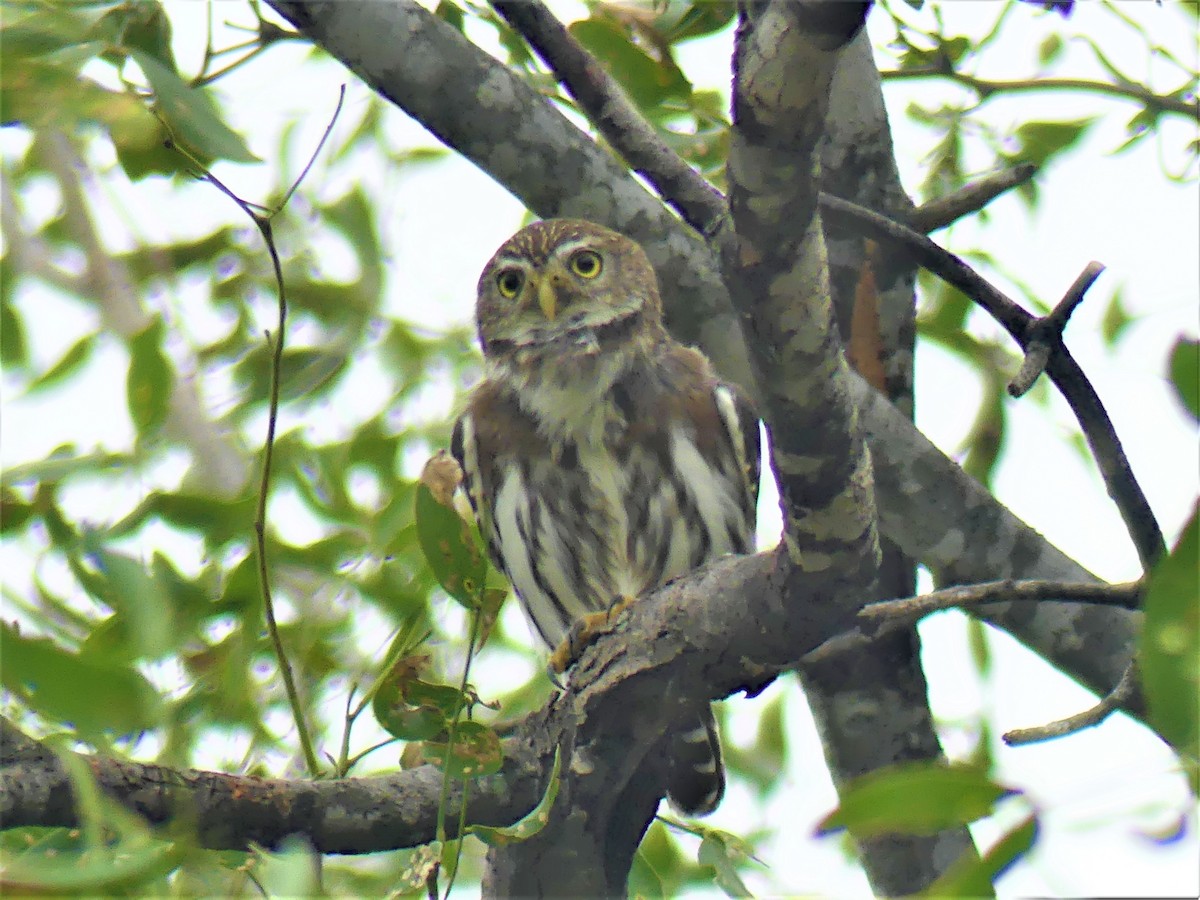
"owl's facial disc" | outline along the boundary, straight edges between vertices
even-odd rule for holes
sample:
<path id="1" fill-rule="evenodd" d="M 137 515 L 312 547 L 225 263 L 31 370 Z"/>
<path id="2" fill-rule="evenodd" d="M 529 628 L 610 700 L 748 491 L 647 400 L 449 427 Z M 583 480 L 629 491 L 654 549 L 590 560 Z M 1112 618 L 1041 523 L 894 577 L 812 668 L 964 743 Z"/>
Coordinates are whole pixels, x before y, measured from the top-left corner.
<path id="1" fill-rule="evenodd" d="M 493 330 L 489 342 L 524 347 L 539 347 L 548 351 L 595 353 L 606 340 L 621 339 L 644 310 L 646 299 L 639 291 L 621 290 L 613 286 L 619 265 L 589 239 L 563 242 L 541 261 L 515 256 L 502 257 L 494 263 L 494 286 L 509 309 L 502 328 Z"/>

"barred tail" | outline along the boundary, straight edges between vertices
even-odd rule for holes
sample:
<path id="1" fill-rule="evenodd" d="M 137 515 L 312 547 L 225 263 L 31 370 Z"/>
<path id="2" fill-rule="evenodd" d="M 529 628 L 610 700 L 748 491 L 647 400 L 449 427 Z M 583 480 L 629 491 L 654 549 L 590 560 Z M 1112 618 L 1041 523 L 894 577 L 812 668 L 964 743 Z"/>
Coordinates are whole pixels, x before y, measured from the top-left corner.
<path id="1" fill-rule="evenodd" d="M 671 754 L 672 766 L 667 795 L 669 802 L 681 815 L 702 816 L 714 811 L 722 799 L 725 787 L 725 773 L 716 725 L 711 708 L 704 711 L 691 725 L 686 725 L 672 735 Z"/>

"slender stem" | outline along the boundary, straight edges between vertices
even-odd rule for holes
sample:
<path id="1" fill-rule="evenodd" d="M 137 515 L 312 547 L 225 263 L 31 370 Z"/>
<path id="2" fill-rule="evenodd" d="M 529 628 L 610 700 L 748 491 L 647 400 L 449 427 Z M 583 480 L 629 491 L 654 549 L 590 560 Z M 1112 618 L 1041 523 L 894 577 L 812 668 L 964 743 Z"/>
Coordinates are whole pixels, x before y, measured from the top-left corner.
<path id="1" fill-rule="evenodd" d="M 979 211 L 998 196 L 1032 179 L 1039 169 L 1035 164 L 1025 162 L 988 174 L 950 193 L 931 200 L 914 210 L 908 218 L 913 229 L 925 234 L 941 229 L 968 215 Z"/>
<path id="2" fill-rule="evenodd" d="M 1040 726 L 1012 730 L 1002 735 L 1003 742 L 1010 746 L 1014 746 L 1038 742 L 1065 736 L 1102 723 L 1111 714 L 1116 711 L 1133 695 L 1136 685 L 1135 674 L 1135 665 L 1131 662 L 1114 689 L 1093 706 L 1075 715 Z"/>
<path id="3" fill-rule="evenodd" d="M 298 740 L 310 775 L 314 777 L 320 774 L 321 768 L 306 721 L 291 666 L 279 633 L 269 575 L 266 545 L 266 509 L 269 493 L 278 416 L 283 348 L 285 340 L 288 308 L 285 283 L 281 263 L 274 240 L 271 217 L 281 211 L 313 164 L 328 138 L 340 112 L 345 92 L 343 86 L 333 115 L 305 168 L 285 196 L 284 201 L 270 216 L 261 215 L 201 165 L 174 141 L 173 146 L 195 166 L 203 178 L 231 199 L 254 222 L 265 242 L 272 265 L 278 296 L 277 336 L 273 341 L 268 331 L 266 338 L 272 349 L 272 358 L 267 427 L 255 517 L 253 524 L 258 577 L 268 634 L 278 663 L 281 677 L 297 729 Z"/>
<path id="4" fill-rule="evenodd" d="M 273 345 L 267 431 L 263 453 L 263 460 L 254 525 L 258 574 L 268 632 L 276 655 L 285 689 L 297 728 L 298 737 L 310 776 L 316 777 L 321 770 L 308 729 L 290 663 L 283 646 L 276 619 L 268 569 L 265 533 L 267 503 L 269 492 L 277 425 L 283 349 L 288 309 L 281 265 L 274 243 L 270 220 L 252 213 L 254 220 L 268 246 L 278 288 L 278 305 L 277 338 L 272 342 L 268 332 L 266 340 Z"/>
<path id="5" fill-rule="evenodd" d="M 1117 606 L 1128 609 L 1138 609 L 1144 584 L 1139 581 L 1115 584 L 1029 580 L 1001 580 L 990 582 L 954 586 L 914 597 L 876 602 L 866 605 L 858 614 L 861 619 L 876 622 L 897 619 L 906 620 L 944 609 L 996 602 L 1044 600 L 1073 601 Z"/>
<path id="6" fill-rule="evenodd" d="M 879 75 L 884 80 L 905 80 L 942 77 L 973 89 L 984 99 L 994 94 L 1055 90 L 1078 90 L 1108 95 L 1139 102 L 1149 108 L 1181 115 L 1200 121 L 1200 103 L 1186 101 L 1158 94 L 1141 85 L 1133 83 L 1117 83 L 1068 78 L 1045 78 L 1005 81 L 985 80 L 955 70 L 947 65 L 883 71 Z"/>
<path id="7" fill-rule="evenodd" d="M 446 755 L 442 786 L 437 815 L 437 838 L 444 846 L 446 841 L 445 826 L 445 812 L 449 801 L 450 777 L 450 767 L 453 756 L 459 720 L 466 703 L 466 694 L 469 682 L 469 674 L 481 626 L 482 614 L 477 603 L 476 609 L 471 612 L 471 624 L 466 658 L 460 683 L 459 696 L 454 716 L 449 729 Z M 460 863 L 469 784 L 468 779 L 464 778 L 458 830 L 456 834 L 457 844 L 455 854 L 455 861 L 444 897 L 448 900 Z"/>

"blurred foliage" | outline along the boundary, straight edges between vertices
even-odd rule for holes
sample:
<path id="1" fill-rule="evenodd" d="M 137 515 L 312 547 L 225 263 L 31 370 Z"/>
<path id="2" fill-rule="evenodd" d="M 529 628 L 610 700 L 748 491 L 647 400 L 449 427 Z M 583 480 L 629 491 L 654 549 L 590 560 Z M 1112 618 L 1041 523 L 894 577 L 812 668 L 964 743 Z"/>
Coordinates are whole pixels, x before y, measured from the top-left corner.
<path id="1" fill-rule="evenodd" d="M 1144 603 L 1146 618 L 1139 645 L 1139 670 L 1151 721 L 1165 738 L 1179 751 L 1194 794 L 1200 795 L 1200 583 L 1200 505 L 1197 505 L 1172 552 L 1158 563 L 1151 574 Z"/>
<path id="2" fill-rule="evenodd" d="M 270 373 L 276 291 L 269 257 L 246 216 L 197 176 L 196 164 L 251 175 L 252 203 L 273 211 L 298 174 L 291 161 L 311 153 L 291 124 L 269 137 L 231 112 L 253 62 L 294 37 L 254 3 L 210 6 L 208 35 L 173 27 L 177 8 L 160 2 L 7 3 L 0 40 L 0 106 L 4 111 L 0 344 L 7 396 L 36 401 L 59 422 L 98 385 L 116 384 L 129 440 L 109 446 L 84 432 L 42 456 L 7 466 L 0 489 L 0 528 L 7 555 L 25 560 L 23 577 L 6 571 L 2 633 L 4 713 L 35 735 L 57 734 L 64 745 L 174 764 L 278 776 L 295 767 L 298 753 L 263 616 L 251 547 Z M 540 706 L 548 683 L 458 685 L 467 614 L 448 607 L 448 595 L 470 599 L 492 632 L 482 657 L 530 667 L 525 632 L 510 636 L 497 616 L 503 593 L 466 542 L 448 559 L 422 547 L 419 510 L 430 510 L 415 468 L 446 441 L 454 395 L 477 376 L 478 361 L 466 329 L 433 332 L 397 315 L 385 206 L 368 170 L 384 165 L 413 174 L 446 151 L 395 141 L 398 113 L 374 96 L 347 109 L 318 165 L 272 224 L 292 310 L 281 369 L 281 415 L 265 540 L 284 640 L 319 747 L 339 774 L 394 768 L 418 744 L 454 769 L 499 766 L 499 747 L 487 723 Z M 201 852 L 183 833 L 166 842 L 103 801 L 79 772 L 83 828 L 0 831 L 8 888 L 76 893 L 383 894 L 399 885 L 420 893 L 444 846 L 321 861 L 300 845 L 242 853 Z M 680 58 L 690 41 L 730 33 L 735 3 L 664 0 L 646 5 L 592 2 L 570 31 L 609 69 L 665 140 L 720 188 L 728 143 L 727 88 L 694 85 Z M 978 113 L 1004 89 L 971 87 L 954 95 L 930 81 L 927 98 L 907 111 L 933 134 L 921 199 L 954 191 L 977 173 L 1024 159 L 1046 166 L 1071 158 L 1096 125 L 1096 117 L 1026 120 L 998 130 Z M 900 71 L 966 84 L 1008 22 L 1033 18 L 1043 32 L 1026 79 L 1062 74 L 1067 45 L 1084 45 L 1114 86 L 1145 89 L 1066 17 L 1004 3 L 987 35 L 948 34 L 937 5 L 892 3 L 876 11 L 895 31 L 880 52 Z M 1006 439 L 1003 383 L 1016 364 L 1010 348 L 970 334 L 967 298 L 922 277 L 920 334 L 964 358 L 987 386 L 963 449 L 968 470 L 987 482 Z M 734 835 L 701 827 L 699 855 L 684 853 L 669 827 L 655 822 L 639 850 L 629 888 L 644 896 L 674 896 L 690 886 L 741 894 L 751 845 Z M 753 740 L 727 742 L 730 775 L 765 801 L 777 789 L 788 747 L 783 700 L 764 704 Z M 509 27 L 487 5 L 441 0 L 436 14 L 475 39 L 493 38 L 501 58 L 565 108 L 572 104 Z M 995 794 L 984 768 L 973 793 L 934 784 L 917 802 L 931 819 L 980 815 Z M 1147 95 L 1128 121 L 1128 145 L 1151 138 L 1177 110 Z M 1022 825 L 985 854 L 986 882 L 1031 844 L 1034 831 Z M 1144 51 L 1186 83 L 1157 96 L 1186 101 L 1197 73 L 1146 39 Z M 1195 410 L 1195 344 L 1172 363 L 1185 400 Z M 169 203 L 171 227 L 148 235 L 137 220 L 138 204 Z M 1105 319 L 1105 339 L 1117 342 L 1131 319 L 1115 293 Z M 489 842 L 518 839 L 537 828 L 537 810 L 512 828 L 475 831 Z M 459 883 L 478 877 L 480 843 L 471 839 Z M 997 260 L 969 247 L 955 250 L 1014 280 Z M 1132 10 L 1104 4 L 1135 36 L 1143 33 Z M 1196 144 L 1168 176 L 1194 175 Z M 451 741 L 448 728 L 466 708 L 477 717 Z M 895 806 L 895 796 L 866 806 L 876 818 Z M 1096 89 L 1123 116 L 1130 100 Z M 1033 209 L 1040 198 L 1032 184 L 1021 193 Z M 978 868 L 955 885 L 978 885 Z"/>

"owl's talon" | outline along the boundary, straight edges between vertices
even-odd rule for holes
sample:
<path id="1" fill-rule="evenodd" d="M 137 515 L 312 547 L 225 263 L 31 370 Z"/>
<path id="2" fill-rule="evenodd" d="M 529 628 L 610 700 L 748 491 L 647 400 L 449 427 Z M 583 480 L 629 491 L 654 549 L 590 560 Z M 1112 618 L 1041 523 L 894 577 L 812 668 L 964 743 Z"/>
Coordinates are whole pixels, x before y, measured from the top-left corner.
<path id="1" fill-rule="evenodd" d="M 636 598 L 624 594 L 606 610 L 588 614 L 574 623 L 567 636 L 550 656 L 548 667 L 551 673 L 559 674 L 564 672 L 577 661 L 582 652 L 595 640 L 601 630 L 615 620 Z"/>

